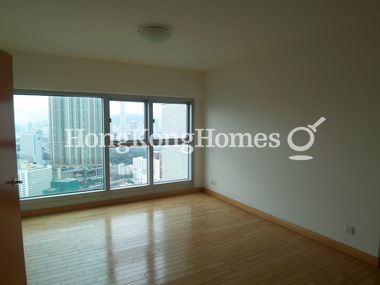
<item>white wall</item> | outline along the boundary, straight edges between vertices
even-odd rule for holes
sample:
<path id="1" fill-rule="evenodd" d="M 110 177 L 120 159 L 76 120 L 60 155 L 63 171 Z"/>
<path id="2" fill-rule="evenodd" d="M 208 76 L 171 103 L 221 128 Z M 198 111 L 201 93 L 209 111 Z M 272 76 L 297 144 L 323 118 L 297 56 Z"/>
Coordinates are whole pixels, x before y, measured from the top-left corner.
<path id="1" fill-rule="evenodd" d="M 123 63 L 119 63 L 62 56 L 44 55 L 12 51 L 13 58 L 14 86 L 17 89 L 66 91 L 98 92 L 101 93 L 141 95 L 194 98 L 195 102 L 195 127 L 201 127 L 203 123 L 202 120 L 202 99 L 205 87 L 205 78 L 204 73 L 192 71 L 147 66 Z M 202 187 L 203 179 L 203 165 L 202 150 L 195 151 L 195 170 L 194 177 L 195 187 Z"/>
<path id="2" fill-rule="evenodd" d="M 195 127 L 203 127 L 202 108 L 204 109 L 206 127 L 215 128 L 219 131 L 264 132 L 280 132 L 282 144 L 279 149 L 206 149 L 205 154 L 204 185 L 218 192 L 269 213 L 365 251 L 378 256 L 380 229 L 380 196 L 378 172 L 380 164 L 378 145 L 380 136 L 379 121 L 379 73 L 376 63 L 376 46 L 364 41 L 338 41 L 330 39 L 324 44 L 318 42 L 287 48 L 283 47 L 251 60 L 212 71 L 207 74 L 207 95 L 203 107 L 204 74 L 196 72 L 57 56 L 30 54 L 14 52 L 14 74 L 15 88 L 115 93 L 188 97 L 195 98 L 196 106 Z M 315 156 L 314 160 L 306 162 L 294 162 L 286 158 L 292 153 L 285 143 L 286 136 L 290 129 L 312 123 L 323 114 L 328 119 L 318 130 L 316 142 L 310 154 Z M 197 150 L 195 160 L 195 186 L 202 186 L 203 173 L 202 150 Z M 344 223 L 354 225 L 357 232 L 354 236 L 346 235 L 343 230 Z M 210 185 L 213 178 L 219 183 L 216 187 Z"/>
<path id="3" fill-rule="evenodd" d="M 205 126 L 224 132 L 279 132 L 281 136 L 281 147 L 277 149 L 206 149 L 205 154 L 205 185 L 215 191 L 246 204 L 369 253 L 378 257 L 380 234 L 380 150 L 380 81 L 378 49 L 379 45 L 378 37 L 364 37 L 358 38 L 332 38 L 286 47 L 279 47 L 257 58 L 209 72 L 207 78 L 207 89 L 205 101 Z M 286 136 L 292 128 L 315 122 L 322 115 L 328 119 L 317 131 L 315 144 L 309 154 L 314 155 L 316 159 L 302 162 L 292 161 L 287 158 L 292 152 L 286 144 Z M 344 224 L 356 226 L 355 236 L 344 234 Z M 217 186 L 210 185 L 213 179 L 217 181 Z"/>

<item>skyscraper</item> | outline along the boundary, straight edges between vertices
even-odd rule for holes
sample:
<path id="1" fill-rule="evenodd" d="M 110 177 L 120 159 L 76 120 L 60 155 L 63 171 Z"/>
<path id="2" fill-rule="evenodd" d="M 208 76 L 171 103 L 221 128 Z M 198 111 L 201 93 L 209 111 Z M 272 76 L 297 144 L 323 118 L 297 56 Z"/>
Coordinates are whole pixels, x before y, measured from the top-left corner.
<path id="1" fill-rule="evenodd" d="M 187 133 L 187 104 L 162 104 L 161 115 L 161 133 L 165 135 L 174 134 L 181 136 Z"/>
<path id="2" fill-rule="evenodd" d="M 162 146 L 161 150 L 162 168 L 162 181 L 168 181 L 185 179 L 189 178 L 188 174 L 189 166 L 189 155 L 181 152 L 181 146 L 169 145 L 171 146 Z"/>
<path id="3" fill-rule="evenodd" d="M 120 111 L 119 124 L 119 128 L 118 132 L 120 137 L 119 139 L 122 140 L 128 140 L 129 136 L 128 131 L 127 121 L 126 104 L 125 102 L 120 102 Z"/>
<path id="4" fill-rule="evenodd" d="M 154 180 L 156 181 L 160 181 L 161 179 L 161 162 L 159 158 L 155 158 L 153 159 L 154 167 L 153 165 L 154 175 Z"/>
<path id="5" fill-rule="evenodd" d="M 50 165 L 46 166 L 33 164 L 25 165 L 20 169 L 18 171 L 18 179 L 24 182 L 19 185 L 20 198 L 31 197 L 42 196 L 44 191 L 50 188 L 50 184 L 52 180 L 52 168 Z"/>
<path id="6" fill-rule="evenodd" d="M 76 130 L 73 136 L 77 136 L 77 131 L 83 129 L 83 137 L 90 133 L 100 134 L 103 132 L 102 128 L 103 124 L 102 111 L 102 100 L 99 98 L 73 97 L 63 97 L 49 96 L 49 117 L 51 162 L 54 167 L 61 167 L 78 168 L 99 166 L 103 166 L 103 151 L 101 147 L 66 147 L 67 134 L 66 129 Z M 94 143 L 94 138 L 90 138 L 89 143 Z M 71 142 L 75 145 L 75 139 Z"/>
<path id="7" fill-rule="evenodd" d="M 20 135 L 20 156 L 23 158 L 27 159 L 31 162 L 42 164 L 43 160 L 42 153 L 42 139 L 40 135 L 36 134 L 24 134 Z"/>
<path id="8" fill-rule="evenodd" d="M 146 183 L 147 179 L 147 159 L 142 157 L 136 157 L 134 158 L 133 159 L 133 175 L 136 180 L 140 183 Z"/>
<path id="9" fill-rule="evenodd" d="M 156 174 L 161 176 L 162 181 L 169 181 L 189 178 L 189 154 L 181 152 L 181 145 L 167 145 L 162 147 L 161 148 L 161 158 L 162 162 L 161 173 Z M 187 133 L 187 104 L 162 104 L 162 115 L 161 130 L 162 134 L 171 137 L 174 135 L 181 137 Z"/>

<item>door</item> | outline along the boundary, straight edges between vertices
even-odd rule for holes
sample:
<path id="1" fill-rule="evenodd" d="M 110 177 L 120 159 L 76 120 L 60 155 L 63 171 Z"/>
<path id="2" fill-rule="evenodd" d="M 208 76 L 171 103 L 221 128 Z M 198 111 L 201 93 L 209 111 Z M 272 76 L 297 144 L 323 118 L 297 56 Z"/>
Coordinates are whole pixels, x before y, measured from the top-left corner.
<path id="1" fill-rule="evenodd" d="M 17 182 L 16 148 L 15 143 L 14 125 L 13 102 L 12 62 L 12 56 L 0 50 L 0 142 L 0 238 L 0 284 L 19 285 L 26 284 L 26 278 L 21 223 L 21 217 L 19 197 Z"/>

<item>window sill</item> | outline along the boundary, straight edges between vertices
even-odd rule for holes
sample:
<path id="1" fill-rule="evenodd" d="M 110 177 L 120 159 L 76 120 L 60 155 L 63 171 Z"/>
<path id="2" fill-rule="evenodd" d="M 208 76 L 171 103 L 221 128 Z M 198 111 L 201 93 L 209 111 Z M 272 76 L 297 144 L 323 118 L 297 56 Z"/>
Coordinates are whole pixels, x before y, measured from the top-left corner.
<path id="1" fill-rule="evenodd" d="M 58 195 L 24 199 L 20 201 L 22 211 L 38 210 L 41 209 L 73 205 L 78 205 L 86 203 L 109 200 L 119 198 L 124 198 L 148 195 L 153 193 L 174 192 L 180 190 L 194 188 L 194 182 L 191 180 L 159 184 L 118 189 L 106 191 L 102 190 L 87 192 L 80 192 L 69 194 Z"/>

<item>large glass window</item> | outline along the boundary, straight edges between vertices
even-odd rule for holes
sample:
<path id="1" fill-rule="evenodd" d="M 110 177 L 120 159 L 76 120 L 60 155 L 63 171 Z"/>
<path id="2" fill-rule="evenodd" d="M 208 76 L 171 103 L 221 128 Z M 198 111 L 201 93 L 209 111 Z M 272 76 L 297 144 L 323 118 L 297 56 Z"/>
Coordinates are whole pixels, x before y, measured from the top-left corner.
<path id="1" fill-rule="evenodd" d="M 154 182 L 168 182 L 173 181 L 184 180 L 189 179 L 189 155 L 189 145 L 164 145 L 162 146 L 154 146 Z"/>
<path id="2" fill-rule="evenodd" d="M 189 111 L 190 105 L 186 104 L 168 103 L 153 103 L 153 114 L 154 122 L 153 127 L 154 135 L 153 162 L 154 183 L 161 183 L 175 181 L 190 179 L 190 151 L 193 147 L 185 142 L 189 136 L 190 122 L 189 117 Z"/>
<path id="3" fill-rule="evenodd" d="M 99 137 L 103 132 L 103 103 L 101 98 L 80 97 L 44 96 L 14 95 L 14 102 L 18 174 L 18 179 L 24 182 L 19 187 L 21 198 L 44 196 L 84 191 L 99 190 L 104 188 L 104 152 L 102 147 L 96 144 L 99 138 L 89 134 L 95 134 Z"/>
<path id="4" fill-rule="evenodd" d="M 14 101 L 18 179 L 24 182 L 19 186 L 20 199 L 54 195 L 71 194 L 77 192 L 129 189 L 139 187 L 148 187 L 154 184 L 170 183 L 191 180 L 192 147 L 188 140 L 191 129 L 191 102 L 177 103 L 161 101 L 157 102 L 151 97 L 143 97 L 139 100 L 117 99 L 106 95 L 92 96 L 68 93 L 54 95 L 41 93 L 26 95 L 20 94 L 14 95 Z"/>
<path id="5" fill-rule="evenodd" d="M 110 128 L 112 136 L 111 145 L 109 149 L 110 171 L 110 186 L 111 190 L 116 189 L 125 188 L 144 185 L 148 184 L 149 167 L 148 163 L 149 159 L 148 155 L 149 153 L 148 144 L 146 139 L 147 135 L 146 125 L 146 102 L 116 101 L 111 100 L 109 106 L 111 123 Z M 144 147 L 141 143 L 145 143 Z"/>
<path id="6" fill-rule="evenodd" d="M 144 139 L 145 131 L 145 103 L 143 102 L 112 101 L 110 101 L 111 133 L 115 138 L 121 142 L 129 141 L 139 139 Z"/>
<path id="7" fill-rule="evenodd" d="M 111 189 L 117 189 L 148 184 L 148 147 L 121 147 L 115 147 L 109 149 L 110 164 L 110 183 Z"/>
<path id="8" fill-rule="evenodd" d="M 159 137 L 180 138 L 188 134 L 188 108 L 187 104 L 160 103 L 153 103 L 153 110 L 154 122 L 153 127 L 154 133 L 154 137 L 158 138 Z"/>

